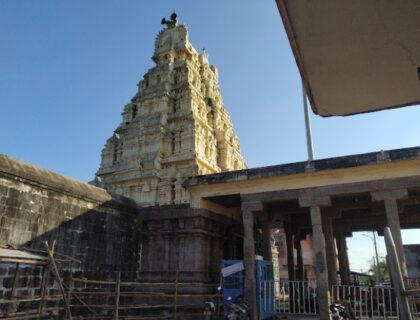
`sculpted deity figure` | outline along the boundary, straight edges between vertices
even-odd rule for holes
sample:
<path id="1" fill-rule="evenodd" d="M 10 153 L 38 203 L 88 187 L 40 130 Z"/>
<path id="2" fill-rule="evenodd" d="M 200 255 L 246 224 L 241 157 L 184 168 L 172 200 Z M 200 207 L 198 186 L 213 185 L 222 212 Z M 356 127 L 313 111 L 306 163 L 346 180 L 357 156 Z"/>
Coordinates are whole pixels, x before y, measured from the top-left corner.
<path id="1" fill-rule="evenodd" d="M 176 26 L 177 26 L 177 15 L 174 10 L 170 17 L 170 20 L 166 20 L 166 18 L 162 18 L 161 23 L 163 25 L 165 24 L 168 28 L 172 28 Z"/>

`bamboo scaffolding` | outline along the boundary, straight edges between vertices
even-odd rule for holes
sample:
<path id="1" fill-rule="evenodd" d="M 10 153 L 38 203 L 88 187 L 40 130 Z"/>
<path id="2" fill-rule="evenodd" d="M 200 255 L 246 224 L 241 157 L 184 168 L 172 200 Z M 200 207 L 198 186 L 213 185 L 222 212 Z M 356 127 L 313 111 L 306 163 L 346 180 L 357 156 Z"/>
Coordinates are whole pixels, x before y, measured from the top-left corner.
<path id="1" fill-rule="evenodd" d="M 43 274 L 41 283 L 40 294 L 40 302 L 38 306 L 38 312 L 39 316 L 38 319 L 40 320 L 42 317 L 44 305 L 46 300 L 45 296 L 47 292 L 47 288 L 49 279 L 49 274 L 50 268 L 49 264 L 48 264 L 44 266 Z"/>
<path id="2" fill-rule="evenodd" d="M 63 285 L 57 266 L 55 260 L 53 256 L 55 245 L 55 239 L 52 246 L 52 250 L 51 250 L 47 241 L 44 242 L 44 244 L 50 260 L 50 264 L 54 273 L 63 297 L 64 302 L 67 314 L 66 318 L 70 320 L 72 320 L 72 316 Z"/>
<path id="3" fill-rule="evenodd" d="M 11 291 L 9 297 L 10 300 L 12 300 L 14 295 L 15 288 L 16 288 L 17 279 L 19 271 L 19 268 L 20 264 L 18 263 L 16 263 L 15 270 L 12 282 L 12 286 Z M 9 303 L 6 307 L 5 317 L 3 318 L 8 319 L 9 317 L 9 313 L 10 305 Z"/>
<path id="4" fill-rule="evenodd" d="M 24 311 L 22 312 L 11 313 L 10 312 L 8 320 L 27 319 L 31 319 L 39 317 L 39 313 L 36 311 Z M 47 316 L 50 317 L 53 312 L 62 311 L 65 309 L 61 307 L 49 307 L 51 308 L 46 308 L 42 315 L 40 316 L 45 317 Z M 0 313 L 0 317 L 1 319 L 1 315 Z"/>

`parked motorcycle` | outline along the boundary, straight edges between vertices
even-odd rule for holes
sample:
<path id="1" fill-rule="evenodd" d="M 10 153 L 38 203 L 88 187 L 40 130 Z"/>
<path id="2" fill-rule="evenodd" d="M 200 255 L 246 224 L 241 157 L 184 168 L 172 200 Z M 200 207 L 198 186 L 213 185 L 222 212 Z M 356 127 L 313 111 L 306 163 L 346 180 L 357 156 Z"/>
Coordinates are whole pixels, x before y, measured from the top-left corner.
<path id="1" fill-rule="evenodd" d="M 330 305 L 330 309 L 332 318 L 332 320 L 357 320 L 353 309 L 351 305 L 346 301 L 342 301 L 344 302 L 336 302 Z"/>
<path id="2" fill-rule="evenodd" d="M 206 301 L 205 301 L 203 310 L 202 315 L 202 320 L 215 320 L 216 318 L 216 310 L 214 302 L 210 299 Z"/>
<path id="3" fill-rule="evenodd" d="M 234 300 L 230 297 L 228 297 L 228 301 L 226 306 L 227 308 L 227 312 L 226 319 L 229 320 L 250 320 L 251 318 L 248 304 L 244 301 L 242 294 L 235 299 Z"/>

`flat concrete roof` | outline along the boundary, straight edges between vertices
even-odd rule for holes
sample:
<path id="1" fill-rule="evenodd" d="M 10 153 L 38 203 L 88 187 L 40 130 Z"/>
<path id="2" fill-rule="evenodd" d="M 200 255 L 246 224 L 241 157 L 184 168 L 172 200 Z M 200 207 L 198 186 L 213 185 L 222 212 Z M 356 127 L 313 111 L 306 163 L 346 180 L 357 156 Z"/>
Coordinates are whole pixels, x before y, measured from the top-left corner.
<path id="1" fill-rule="evenodd" d="M 316 0 L 276 0 L 281 17 L 313 110 L 317 114 L 323 116 L 341 116 L 420 104 L 420 2 L 416 0 L 392 1 L 361 0 L 345 1 Z"/>
<path id="2" fill-rule="evenodd" d="M 420 159 L 420 147 L 407 148 L 360 154 L 316 160 L 309 162 L 306 161 L 293 163 L 262 167 L 227 172 L 214 174 L 197 176 L 188 178 L 183 184 L 186 189 L 194 186 L 214 184 L 232 181 L 240 181 L 279 176 L 291 175 L 300 173 L 315 172 L 326 170 L 357 167 L 382 163 L 406 160 Z"/>

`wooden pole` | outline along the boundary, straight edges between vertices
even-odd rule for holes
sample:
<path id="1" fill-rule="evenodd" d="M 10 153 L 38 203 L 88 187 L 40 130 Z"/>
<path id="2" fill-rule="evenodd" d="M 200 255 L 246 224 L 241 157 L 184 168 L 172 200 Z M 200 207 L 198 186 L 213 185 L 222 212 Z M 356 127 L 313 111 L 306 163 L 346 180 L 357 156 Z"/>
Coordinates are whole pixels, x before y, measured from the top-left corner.
<path id="1" fill-rule="evenodd" d="M 40 320 L 42 319 L 42 315 L 45 302 L 46 299 L 45 298 L 47 291 L 49 279 L 50 267 L 49 263 L 44 266 L 43 274 L 41 282 L 40 295 L 40 300 L 38 308 L 38 316 L 39 314 L 38 320 Z"/>
<path id="2" fill-rule="evenodd" d="M 49 258 L 52 269 L 58 283 L 64 301 L 66 312 L 67 310 L 67 318 L 68 320 L 72 320 L 72 316 L 71 314 L 69 302 L 67 300 L 67 296 L 66 296 L 62 281 L 54 258 L 53 255 L 53 251 L 51 250 L 47 241 L 45 241 L 44 244 Z M 55 241 L 54 241 L 52 247 L 54 251 L 55 245 Z"/>
<path id="3" fill-rule="evenodd" d="M 392 279 L 395 290 L 395 292 L 399 305 L 400 314 L 400 318 L 406 320 L 413 320 L 407 296 L 403 295 L 405 291 L 405 287 L 401 270 L 399 262 L 399 258 L 395 244 L 393 238 L 390 227 L 385 227 L 384 232 L 386 246 L 387 252 L 387 258 Z"/>
<path id="4" fill-rule="evenodd" d="M 19 270 L 20 263 L 16 263 L 15 271 L 14 273 L 11 290 L 9 297 L 10 301 L 11 300 L 13 299 L 14 293 L 16 286 Z M 5 319 L 10 318 L 8 317 L 9 313 L 9 309 L 11 304 L 9 302 L 6 307 L 5 315 Z"/>
<path id="5" fill-rule="evenodd" d="M 175 276 L 175 287 L 174 304 L 174 319 L 176 319 L 177 315 L 177 310 L 178 304 L 177 306 L 178 300 L 178 284 L 179 272 L 177 269 Z"/>
<path id="6" fill-rule="evenodd" d="M 98 313 L 86 304 L 80 297 L 80 296 L 73 291 L 71 293 L 74 298 L 82 305 L 84 306 L 92 313 L 96 316 L 98 315 Z M 64 288 L 68 290 L 69 288 L 64 284 L 63 283 Z M 74 282 L 74 280 L 72 277 L 72 281 Z"/>
<path id="7" fill-rule="evenodd" d="M 118 320 L 119 316 L 119 303 L 120 297 L 121 279 L 121 272 L 117 272 L 116 288 L 115 304 L 114 309 L 114 320 Z"/>
<path id="8" fill-rule="evenodd" d="M 67 300 L 68 298 L 69 305 L 71 305 L 72 294 L 73 284 L 72 274 L 70 273 L 69 283 L 68 286 L 67 291 L 68 289 L 68 295 Z M 70 272 L 72 272 L 71 270 Z"/>

